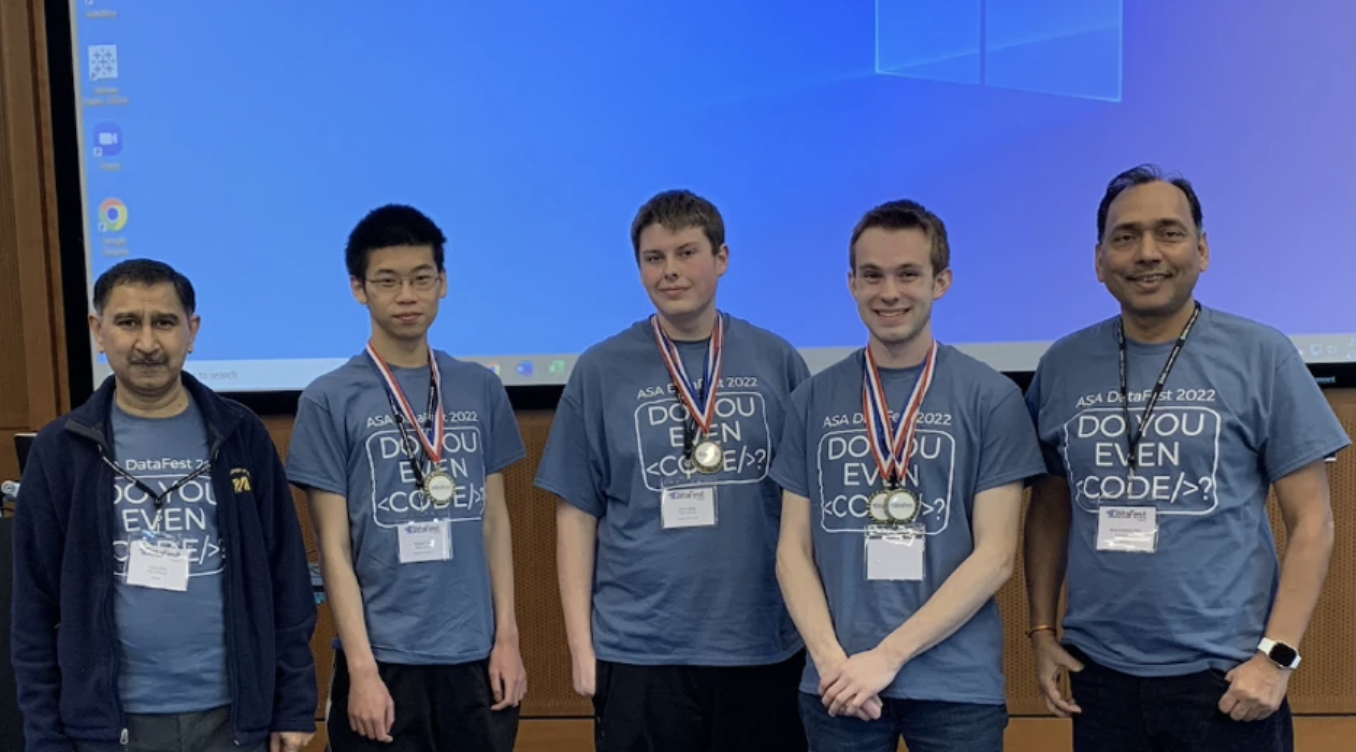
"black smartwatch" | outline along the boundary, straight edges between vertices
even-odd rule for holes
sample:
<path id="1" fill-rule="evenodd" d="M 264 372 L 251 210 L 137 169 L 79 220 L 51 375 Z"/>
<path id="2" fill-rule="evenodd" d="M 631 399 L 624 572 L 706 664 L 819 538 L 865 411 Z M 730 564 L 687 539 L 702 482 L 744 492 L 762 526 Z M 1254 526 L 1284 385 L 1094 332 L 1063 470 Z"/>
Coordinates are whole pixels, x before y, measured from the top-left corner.
<path id="1" fill-rule="evenodd" d="M 1279 642 L 1263 637 L 1259 643 L 1258 650 L 1264 654 L 1274 663 L 1281 668 L 1293 670 L 1299 666 L 1301 660 L 1297 651 L 1292 647 L 1284 643 Z"/>

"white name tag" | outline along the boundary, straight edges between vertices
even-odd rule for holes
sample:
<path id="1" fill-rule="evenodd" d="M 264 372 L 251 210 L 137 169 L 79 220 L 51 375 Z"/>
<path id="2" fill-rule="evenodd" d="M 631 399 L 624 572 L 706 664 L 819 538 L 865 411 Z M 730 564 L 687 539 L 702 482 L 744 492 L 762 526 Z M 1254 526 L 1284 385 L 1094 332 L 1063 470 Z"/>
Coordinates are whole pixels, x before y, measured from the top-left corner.
<path id="1" fill-rule="evenodd" d="M 172 538 L 164 535 L 145 538 L 134 538 L 129 546 L 130 554 L 127 567 L 127 581 L 129 585 L 167 591 L 186 592 L 189 580 L 190 564 L 187 552 Z"/>
<path id="2" fill-rule="evenodd" d="M 399 554 L 401 564 L 450 560 L 453 554 L 450 521 L 444 520 L 405 523 L 398 528 Z"/>
<path id="3" fill-rule="evenodd" d="M 662 493 L 661 501 L 662 511 L 662 525 L 664 529 L 699 527 L 709 527 L 717 525 L 715 487 L 665 489 Z"/>
<path id="4" fill-rule="evenodd" d="M 867 530 L 865 547 L 867 580 L 872 581 L 921 581 L 924 576 L 926 537 L 921 527 L 913 526 L 901 529 L 873 528 Z"/>
<path id="5" fill-rule="evenodd" d="M 1118 507 L 1104 506 L 1099 508 L 1099 517 L 1096 546 L 1098 551 L 1132 552 L 1137 553 L 1156 553 L 1158 533 L 1155 507 Z"/>

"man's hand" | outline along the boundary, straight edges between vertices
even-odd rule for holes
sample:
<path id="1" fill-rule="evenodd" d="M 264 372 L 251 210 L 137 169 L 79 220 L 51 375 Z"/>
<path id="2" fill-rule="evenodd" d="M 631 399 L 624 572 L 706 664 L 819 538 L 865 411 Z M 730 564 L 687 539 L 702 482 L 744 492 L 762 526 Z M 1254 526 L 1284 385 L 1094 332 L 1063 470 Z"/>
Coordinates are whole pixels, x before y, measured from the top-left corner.
<path id="1" fill-rule="evenodd" d="M 516 641 L 497 641 L 491 653 L 489 661 L 489 671 L 491 684 L 496 704 L 490 710 L 497 711 L 519 705 L 526 693 L 527 683 L 525 668 Z"/>
<path id="2" fill-rule="evenodd" d="M 590 649 L 586 651 L 582 650 L 572 656 L 573 686 L 576 693 L 584 697 L 594 697 L 596 690 L 596 674 L 597 662 L 595 653 Z"/>
<path id="3" fill-rule="evenodd" d="M 378 741 L 387 742 L 393 741 L 390 731 L 394 723 L 394 702 L 386 686 L 375 669 L 355 675 L 351 674 L 348 712 L 351 728 L 361 736 Z"/>
<path id="4" fill-rule="evenodd" d="M 1253 721 L 1265 719 L 1278 710 L 1286 694 L 1291 671 L 1281 668 L 1260 653 L 1248 661 L 1236 667 L 1225 676 L 1230 681 L 1230 688 L 1219 701 L 1219 709 L 1235 721 Z"/>
<path id="5" fill-rule="evenodd" d="M 270 752 L 302 752 L 307 744 L 309 744 L 314 734 L 301 732 L 273 732 L 270 738 Z"/>
<path id="6" fill-rule="evenodd" d="M 878 648 L 852 656 L 821 673 L 820 690 L 823 704 L 827 707 L 831 716 L 850 715 L 869 720 L 879 719 L 881 707 L 879 692 L 888 687 L 902 667 Z"/>
<path id="7" fill-rule="evenodd" d="M 1060 679 L 1063 671 L 1080 672 L 1085 667 L 1061 646 L 1052 632 L 1042 631 L 1032 635 L 1032 645 L 1035 659 L 1038 684 L 1047 708 L 1056 715 L 1062 718 L 1067 718 L 1074 714 L 1081 713 L 1081 709 L 1072 697 L 1065 699 L 1060 688 Z"/>

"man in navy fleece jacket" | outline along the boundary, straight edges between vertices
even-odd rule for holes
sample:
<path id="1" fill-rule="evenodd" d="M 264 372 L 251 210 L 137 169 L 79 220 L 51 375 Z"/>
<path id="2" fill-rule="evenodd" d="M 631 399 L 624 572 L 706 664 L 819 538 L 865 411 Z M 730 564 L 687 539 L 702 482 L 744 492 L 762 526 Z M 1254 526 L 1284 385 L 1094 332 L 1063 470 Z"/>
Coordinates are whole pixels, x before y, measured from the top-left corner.
<path id="1" fill-rule="evenodd" d="M 32 447 L 16 509 L 12 654 L 28 752 L 187 750 L 198 752 L 299 752 L 316 730 L 317 685 L 310 643 L 315 624 L 315 607 L 301 530 L 281 461 L 261 421 L 244 407 L 218 396 L 182 369 L 199 327 L 192 284 L 163 262 L 128 260 L 106 271 L 95 284 L 90 326 L 114 373 L 85 404 L 41 430 Z"/>

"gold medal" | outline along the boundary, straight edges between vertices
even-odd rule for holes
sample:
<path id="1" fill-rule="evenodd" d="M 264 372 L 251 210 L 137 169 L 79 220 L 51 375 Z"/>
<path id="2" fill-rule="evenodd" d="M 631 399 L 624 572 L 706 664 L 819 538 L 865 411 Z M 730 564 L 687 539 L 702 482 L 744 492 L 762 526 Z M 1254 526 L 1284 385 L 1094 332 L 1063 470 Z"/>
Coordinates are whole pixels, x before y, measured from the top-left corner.
<path id="1" fill-rule="evenodd" d="M 450 475 L 440 470 L 434 470 L 424 480 L 423 489 L 426 495 L 432 502 L 434 506 L 440 508 L 448 506 L 456 495 L 456 484 Z"/>
<path id="2" fill-rule="evenodd" d="M 699 472 L 710 474 L 719 472 L 723 464 L 723 454 L 721 445 L 713 439 L 704 439 L 695 446 L 690 455 L 690 460 Z"/>
<path id="3" fill-rule="evenodd" d="M 869 513 L 872 519 L 879 523 L 885 524 L 890 522 L 891 520 L 888 510 L 888 500 L 890 495 L 890 491 L 878 491 L 871 496 L 869 502 Z"/>
<path id="4" fill-rule="evenodd" d="M 904 524 L 911 524 L 916 520 L 921 508 L 918 498 L 912 491 L 904 488 L 897 488 L 887 492 L 886 509 L 890 519 L 894 522 Z"/>

